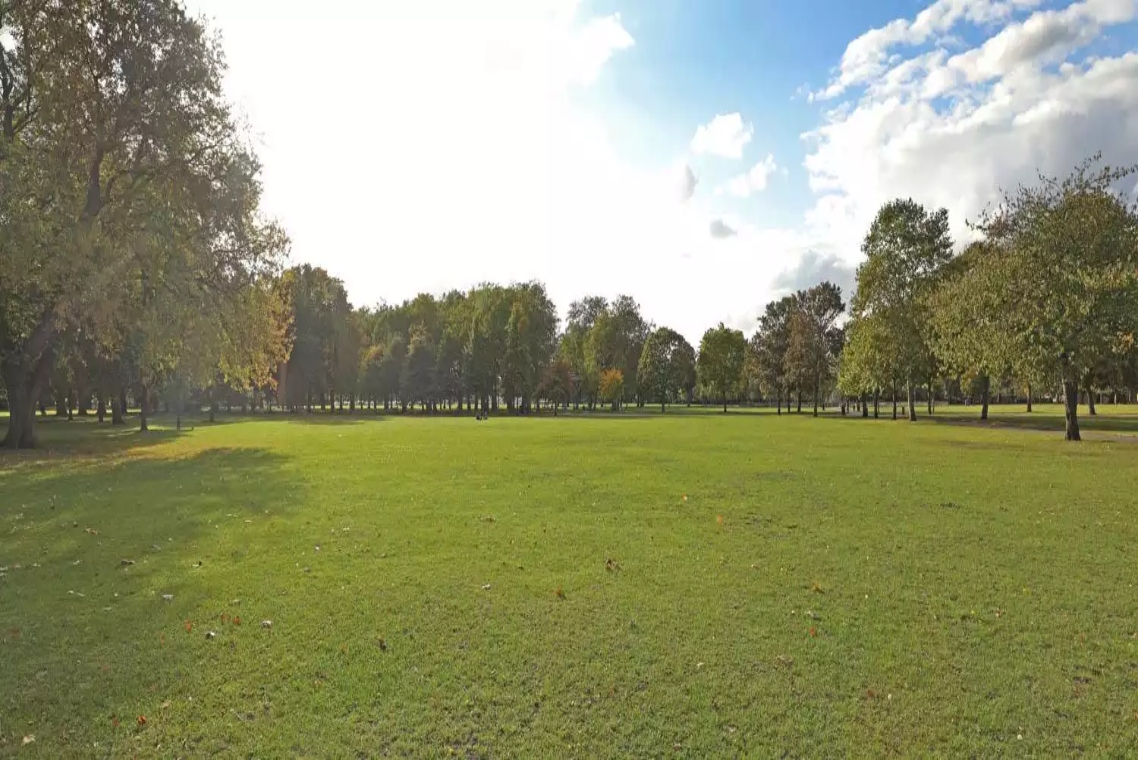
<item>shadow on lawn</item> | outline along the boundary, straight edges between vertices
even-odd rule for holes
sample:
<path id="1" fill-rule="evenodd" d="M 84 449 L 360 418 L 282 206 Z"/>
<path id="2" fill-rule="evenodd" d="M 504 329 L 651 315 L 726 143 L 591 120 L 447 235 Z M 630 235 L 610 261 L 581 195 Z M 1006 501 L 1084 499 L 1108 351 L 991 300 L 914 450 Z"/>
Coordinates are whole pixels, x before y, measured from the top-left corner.
<path id="1" fill-rule="evenodd" d="M 925 416 L 919 417 L 921 421 L 952 425 L 995 428 L 1006 428 L 1061 433 L 1064 429 L 1064 417 L 1058 416 L 1035 414 L 1025 414 L 1015 416 L 993 415 L 986 421 L 978 420 L 978 413 L 967 415 L 956 412 L 949 412 L 929 417 Z M 1095 416 L 1079 414 L 1079 426 L 1083 431 L 1138 434 L 1138 416 L 1114 416 L 1101 413 Z"/>
<path id="2" fill-rule="evenodd" d="M 112 725 L 113 714 L 127 719 L 159 712 L 158 703 L 178 692 L 183 679 L 200 668 L 204 631 L 219 624 L 205 617 L 225 611 L 234 585 L 244 584 L 253 598 L 267 580 L 261 562 L 274 521 L 304 505 L 303 483 L 289 475 L 282 456 L 259 448 L 216 448 L 168 458 L 103 456 L 63 458 L 44 469 L 9 472 L 3 482 L 4 510 L 0 511 L 0 562 L 7 576 L 0 580 L 0 672 L 5 673 L 0 705 L 7 726 L 29 725 L 46 757 L 89 753 L 91 740 L 111 743 L 129 738 Z M 200 620 L 192 635 L 182 627 L 188 619 Z M 13 736 L 0 736 L 0 754 Z"/>

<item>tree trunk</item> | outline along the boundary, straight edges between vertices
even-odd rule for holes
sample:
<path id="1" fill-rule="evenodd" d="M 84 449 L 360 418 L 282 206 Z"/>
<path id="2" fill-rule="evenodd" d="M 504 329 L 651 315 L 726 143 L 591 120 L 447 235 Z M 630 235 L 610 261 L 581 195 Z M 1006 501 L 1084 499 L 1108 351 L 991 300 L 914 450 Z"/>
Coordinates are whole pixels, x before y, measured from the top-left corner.
<path id="1" fill-rule="evenodd" d="M 723 413 L 727 413 L 727 396 L 726 392 L 724 392 L 723 397 Z"/>
<path id="2" fill-rule="evenodd" d="M 125 405 L 120 403 L 121 399 L 117 393 L 112 393 L 109 399 L 112 415 L 112 425 L 125 425 L 124 415 Z"/>
<path id="3" fill-rule="evenodd" d="M 35 411 L 36 401 L 33 384 L 21 365 L 15 362 L 5 362 L 0 365 L 8 395 L 9 416 L 7 432 L 2 444 L 3 448 L 32 448 L 35 444 Z"/>
<path id="4" fill-rule="evenodd" d="M 873 413 L 874 419 L 879 419 L 880 395 L 880 389 L 875 388 L 873 398 Z"/>
<path id="5" fill-rule="evenodd" d="M 127 396 L 125 388 L 120 389 L 118 402 L 121 410 L 122 417 L 125 418 L 128 412 L 128 407 Z"/>
<path id="6" fill-rule="evenodd" d="M 1030 383 L 1027 386 L 1027 402 L 1026 409 L 1027 413 L 1033 413 L 1033 406 L 1032 387 Z"/>
<path id="7" fill-rule="evenodd" d="M 898 419 L 897 406 L 897 401 L 896 384 L 894 383 L 892 390 L 892 418 L 894 421 Z"/>
<path id="8" fill-rule="evenodd" d="M 860 400 L 861 414 L 861 418 L 868 418 L 868 394 L 863 392 Z"/>
<path id="9" fill-rule="evenodd" d="M 101 392 L 97 401 L 97 420 L 100 424 L 105 421 L 106 407 L 105 400 Z"/>
<path id="10" fill-rule="evenodd" d="M 933 381 L 930 379 L 927 385 L 928 392 L 927 405 L 927 412 L 929 416 L 933 416 L 934 408 Z"/>
<path id="11" fill-rule="evenodd" d="M 780 417 L 782 413 L 782 403 L 781 405 L 782 399 L 781 392 L 777 390 L 776 395 L 776 405 L 777 413 Z"/>
<path id="12" fill-rule="evenodd" d="M 666 411 L 666 408 L 665 401 L 661 399 L 661 412 L 663 415 Z"/>
<path id="13" fill-rule="evenodd" d="M 797 408 L 796 413 L 801 414 L 802 408 L 802 393 L 800 387 L 796 392 L 796 402 Z"/>
<path id="14" fill-rule="evenodd" d="M 816 418 L 818 416 L 819 408 L 819 401 L 820 381 L 816 374 L 814 379 L 813 398 L 813 412 L 812 416 Z"/>
<path id="15" fill-rule="evenodd" d="M 908 383 L 907 393 L 908 409 L 908 420 L 914 423 L 917 419 L 915 409 L 915 388 L 911 379 Z"/>
<path id="16" fill-rule="evenodd" d="M 1065 412 L 1065 440 L 1072 441 L 1079 441 L 1081 438 L 1077 416 L 1078 396 L 1078 388 L 1076 383 L 1071 381 L 1064 381 Z"/>
<path id="17" fill-rule="evenodd" d="M 68 407 L 66 395 L 65 393 L 57 393 L 55 399 L 55 417 L 64 417 L 68 415 Z"/>
<path id="18" fill-rule="evenodd" d="M 209 411 L 209 422 L 214 424 L 218 408 L 218 402 L 214 395 L 213 391 L 211 388 L 209 402 L 210 402 Z"/>
<path id="19" fill-rule="evenodd" d="M 984 375 L 981 380 L 981 409 L 980 420 L 988 421 L 990 397 L 990 376 Z"/>
<path id="20" fill-rule="evenodd" d="M 1086 387 L 1087 399 L 1088 399 L 1089 415 L 1093 416 L 1097 416 L 1096 404 L 1094 394 L 1089 382 Z"/>
<path id="21" fill-rule="evenodd" d="M 142 387 L 140 395 L 141 400 L 139 418 L 139 432 L 146 432 L 149 430 L 148 425 L 148 412 L 149 402 L 146 388 Z"/>

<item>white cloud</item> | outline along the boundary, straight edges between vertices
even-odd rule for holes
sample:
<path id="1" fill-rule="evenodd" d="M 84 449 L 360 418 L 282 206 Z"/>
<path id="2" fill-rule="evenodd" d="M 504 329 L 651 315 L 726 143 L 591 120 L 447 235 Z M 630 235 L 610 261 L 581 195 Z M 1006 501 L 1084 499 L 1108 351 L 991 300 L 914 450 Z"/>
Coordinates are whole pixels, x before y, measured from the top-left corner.
<path id="1" fill-rule="evenodd" d="M 748 198 L 753 194 L 765 190 L 768 184 L 769 178 L 779 169 L 772 154 L 768 154 L 764 159 L 760 161 L 746 173 L 733 178 L 726 184 L 725 191 L 737 197 Z M 725 190 L 721 188 L 719 192 Z"/>
<path id="2" fill-rule="evenodd" d="M 947 34 L 960 23 L 987 24 L 1006 20 L 1018 11 L 1037 7 L 1043 0 L 936 0 L 911 21 L 906 19 L 896 19 L 884 26 L 870 30 L 849 43 L 834 78 L 824 90 L 813 94 L 812 98 L 829 99 L 841 95 L 850 87 L 866 83 L 878 78 L 888 69 L 890 51 L 899 46 L 921 45 L 938 36 Z M 1108 4 L 1118 0 L 1090 0 L 1099 4 Z"/>
<path id="3" fill-rule="evenodd" d="M 1035 180 L 1038 171 L 1061 176 L 1098 149 L 1110 163 L 1130 163 L 1138 149 L 1138 50 L 1113 57 L 1078 57 L 1078 52 L 1094 42 L 1106 28 L 1138 18 L 1138 0 L 1084 0 L 1057 10 L 1042 10 L 993 30 L 981 44 L 950 56 L 945 47 L 875 61 L 874 68 L 846 78 L 860 85 L 860 94 L 837 103 L 818 128 L 805 135 L 809 149 L 804 163 L 811 187 L 819 196 L 805 220 L 822 253 L 839 253 L 846 262 L 857 261 L 859 244 L 880 204 L 894 197 L 913 197 L 929 206 L 949 208 L 955 236 L 964 240 L 970 235 L 965 223 L 998 197 L 999 190 Z M 1008 18 L 1014 10 L 1031 4 L 964 2 L 953 5 L 956 20 L 981 24 Z M 920 26 L 931 34 L 951 28 L 945 0 L 931 5 L 939 14 Z M 897 37 L 910 42 L 926 33 L 912 31 L 927 11 L 912 21 L 896 21 Z"/>
<path id="4" fill-rule="evenodd" d="M 740 113 L 734 113 L 718 115 L 708 124 L 699 126 L 691 142 L 691 150 L 697 155 L 708 154 L 737 160 L 742 158 L 744 148 L 753 138 L 753 125 L 744 122 Z"/>

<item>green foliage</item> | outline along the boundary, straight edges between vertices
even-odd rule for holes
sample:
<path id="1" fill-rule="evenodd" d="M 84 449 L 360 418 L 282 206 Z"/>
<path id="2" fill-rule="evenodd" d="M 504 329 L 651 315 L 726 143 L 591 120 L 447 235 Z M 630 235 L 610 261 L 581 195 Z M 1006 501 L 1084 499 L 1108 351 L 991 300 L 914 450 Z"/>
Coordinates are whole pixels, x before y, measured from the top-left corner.
<path id="1" fill-rule="evenodd" d="M 913 200 L 894 200 L 884 205 L 878 212 L 862 245 L 865 260 L 858 269 L 856 291 L 851 306 L 852 318 L 849 330 L 850 353 L 844 358 L 842 388 L 860 387 L 863 391 L 888 388 L 898 381 L 909 387 L 910 393 L 909 409 L 913 419 L 912 388 L 918 380 L 931 378 L 936 370 L 936 358 L 932 349 L 933 332 L 931 314 L 931 300 L 943 268 L 951 259 L 952 243 L 948 230 L 947 209 L 930 212 Z"/>
<path id="2" fill-rule="evenodd" d="M 670 328 L 662 327 L 653 331 L 645 341 L 638 364 L 637 379 L 640 390 L 646 400 L 658 401 L 663 411 L 668 400 L 691 386 L 686 384 L 690 381 L 694 385 L 691 377 L 693 366 L 691 358 L 695 353 L 684 338 Z"/>
<path id="3" fill-rule="evenodd" d="M 746 340 L 741 331 L 728 328 L 721 323 L 716 327 L 706 331 L 701 341 L 698 358 L 698 373 L 700 383 L 717 393 L 722 398 L 724 411 L 726 413 L 728 396 L 739 389 L 743 381 L 743 374 L 746 357 Z"/>

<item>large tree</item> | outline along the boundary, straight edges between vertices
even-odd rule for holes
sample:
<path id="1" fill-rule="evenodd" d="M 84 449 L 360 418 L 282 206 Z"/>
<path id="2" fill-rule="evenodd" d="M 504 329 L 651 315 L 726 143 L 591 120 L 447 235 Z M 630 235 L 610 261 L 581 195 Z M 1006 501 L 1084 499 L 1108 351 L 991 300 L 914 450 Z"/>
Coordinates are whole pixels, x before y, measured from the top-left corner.
<path id="1" fill-rule="evenodd" d="M 942 307 L 964 309 L 973 306 L 993 315 L 1001 325 L 995 356 L 1013 356 L 1028 378 L 1053 378 L 1062 385 L 1065 402 L 1065 438 L 1080 440 L 1077 410 L 1079 390 L 1106 364 L 1122 364 L 1136 351 L 1134 339 L 1138 331 L 1138 210 L 1119 188 L 1133 177 L 1137 168 L 1096 167 L 1098 155 L 1076 167 L 1064 180 L 1042 176 L 1037 184 L 1005 194 L 1001 205 L 981 217 L 977 227 L 987 236 L 987 251 L 958 277 L 947 297 L 963 299 L 961 304 L 941 303 Z M 964 330 L 947 334 L 948 342 L 975 360 L 994 350 L 985 344 L 993 335 Z M 963 316 L 950 312 L 944 321 L 960 326 Z"/>
<path id="2" fill-rule="evenodd" d="M 865 260 L 857 270 L 857 286 L 851 309 L 854 321 L 872 320 L 873 329 L 863 332 L 858 341 L 875 340 L 872 350 L 859 350 L 852 358 L 855 362 L 873 358 L 896 369 L 907 389 L 909 419 L 915 421 L 915 384 L 921 379 L 930 380 L 935 368 L 935 358 L 931 346 L 932 332 L 929 301 L 941 269 L 952 257 L 952 241 L 949 234 L 947 210 L 928 211 L 924 206 L 910 199 L 888 202 L 879 210 L 862 245 Z M 863 373 L 853 366 L 855 374 L 876 375 L 881 373 Z"/>
<path id="3" fill-rule="evenodd" d="M 256 216 L 255 193 L 231 193 L 258 170 L 222 97 L 222 56 L 214 39 L 173 0 L 80 0 L 56 3 L 2 3 L 0 23 L 8 32 L 0 49 L 0 174 L 3 178 L 0 226 L 0 364 L 11 411 L 5 446 L 32 446 L 35 441 L 33 410 L 49 374 L 60 333 L 79 330 L 112 343 L 124 332 L 119 314 L 148 288 L 163 287 L 161 276 L 152 276 L 141 290 L 134 273 L 160 274 L 152 269 L 154 220 L 177 217 L 180 245 L 170 247 L 174 256 L 195 257 L 198 287 L 213 288 L 234 275 L 247 281 L 267 272 L 281 246 L 261 246 L 266 228 Z M 238 196 L 255 202 L 247 208 L 230 204 Z M 180 299 L 184 294 L 163 292 L 162 297 Z"/>
<path id="4" fill-rule="evenodd" d="M 727 413 L 727 403 L 729 395 L 737 390 L 742 382 L 746 353 L 746 339 L 741 331 L 728 328 L 721 323 L 717 327 L 707 330 L 704 334 L 700 344 L 698 359 L 698 369 L 700 381 L 705 387 L 717 393 L 722 398 L 723 412 Z"/>

